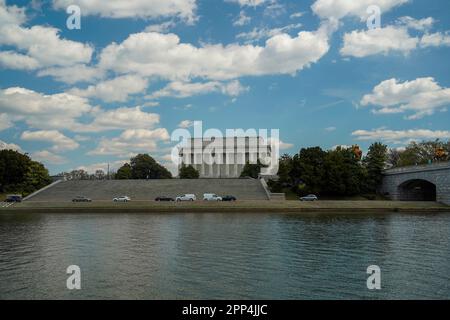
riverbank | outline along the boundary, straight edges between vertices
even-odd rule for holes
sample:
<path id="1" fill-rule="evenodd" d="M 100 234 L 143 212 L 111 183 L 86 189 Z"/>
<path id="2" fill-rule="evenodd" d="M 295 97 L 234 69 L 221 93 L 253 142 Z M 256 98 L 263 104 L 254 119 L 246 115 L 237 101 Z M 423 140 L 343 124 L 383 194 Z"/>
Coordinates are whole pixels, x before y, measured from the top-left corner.
<path id="1" fill-rule="evenodd" d="M 377 201 L 323 201 L 311 202 L 289 201 L 261 201 L 253 200 L 251 201 L 221 202 L 206 202 L 202 201 L 177 203 L 173 202 L 133 201 L 126 203 L 116 203 L 109 201 L 97 201 L 89 203 L 55 202 L 22 202 L 6 208 L 0 208 L 0 213 L 207 213 L 263 213 L 267 212 L 276 213 L 343 213 L 347 214 L 401 212 L 421 213 L 440 212 L 450 212 L 450 207 L 439 203 L 431 202 Z"/>

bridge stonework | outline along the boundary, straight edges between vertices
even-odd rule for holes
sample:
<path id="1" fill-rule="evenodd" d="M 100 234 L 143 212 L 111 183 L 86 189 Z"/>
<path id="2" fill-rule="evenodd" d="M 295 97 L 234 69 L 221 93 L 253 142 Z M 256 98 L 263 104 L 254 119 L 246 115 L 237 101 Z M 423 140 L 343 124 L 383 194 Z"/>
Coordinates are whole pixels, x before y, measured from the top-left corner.
<path id="1" fill-rule="evenodd" d="M 449 205 L 450 205 L 450 162 L 446 162 L 444 163 L 438 163 L 427 165 L 422 165 L 389 169 L 384 171 L 384 177 L 380 191 L 385 194 L 393 200 L 416 200 L 414 199 L 405 199 L 405 195 L 401 186 L 411 181 L 425 181 L 432 184 L 436 187 L 436 201 Z M 415 196 L 410 194 L 410 197 Z"/>

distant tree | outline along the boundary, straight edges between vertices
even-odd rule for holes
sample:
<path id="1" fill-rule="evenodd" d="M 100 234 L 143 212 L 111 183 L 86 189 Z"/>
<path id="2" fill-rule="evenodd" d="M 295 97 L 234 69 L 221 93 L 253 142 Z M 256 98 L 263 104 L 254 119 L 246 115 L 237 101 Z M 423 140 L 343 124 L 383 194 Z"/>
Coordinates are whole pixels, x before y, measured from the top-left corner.
<path id="1" fill-rule="evenodd" d="M 126 163 L 121 167 L 120 167 L 115 175 L 115 179 L 122 180 L 127 180 L 132 178 L 132 169 L 130 164 Z"/>
<path id="2" fill-rule="evenodd" d="M 147 154 L 138 154 L 138 155 L 130 159 L 130 163 L 132 171 L 132 179 L 168 179 L 172 178 L 172 174 L 164 167 L 158 163 L 152 157 Z"/>
<path id="3" fill-rule="evenodd" d="M 95 171 L 94 176 L 95 180 L 102 180 L 106 179 L 106 173 L 102 170 L 100 169 Z"/>
<path id="4" fill-rule="evenodd" d="M 187 165 L 189 166 L 182 165 L 182 166 L 179 171 L 179 175 L 180 179 L 198 179 L 200 175 L 199 174 L 198 170 L 197 170 L 191 165 Z"/>
<path id="5" fill-rule="evenodd" d="M 23 183 L 23 187 L 22 189 L 25 194 L 29 194 L 37 190 L 42 188 L 51 183 L 51 179 L 48 171 L 44 166 L 44 165 L 38 162 L 34 161 L 30 161 L 26 175 L 25 180 Z"/>
<path id="6" fill-rule="evenodd" d="M 258 160 L 256 164 L 252 164 L 248 162 L 245 165 L 240 175 L 241 178 L 250 177 L 256 179 L 258 178 L 262 168 L 266 166 L 262 165 L 259 160 Z"/>
<path id="7" fill-rule="evenodd" d="M 320 194 L 324 181 L 324 164 L 327 153 L 319 147 L 312 147 L 310 148 L 304 148 L 300 150 L 299 154 L 294 156 L 292 161 L 291 178 L 295 186 L 294 191 L 300 194 L 312 193 L 316 194 Z"/>
<path id="8" fill-rule="evenodd" d="M 287 154 L 285 154 L 280 157 L 279 162 L 279 166 L 277 176 L 278 174 L 278 182 L 280 185 L 279 189 L 282 186 L 288 187 L 292 187 L 293 185 L 291 177 L 291 173 L 293 166 L 293 160 L 291 156 Z M 272 184 L 275 188 L 275 184 L 273 181 Z"/>
<path id="9" fill-rule="evenodd" d="M 397 166 L 405 166 L 425 164 L 432 162 L 436 160 L 436 151 L 441 148 L 447 155 L 446 159 L 439 159 L 444 161 L 449 160 L 448 155 L 450 152 L 450 142 L 445 143 L 439 140 L 434 141 L 426 141 L 418 143 L 416 142 L 411 142 L 405 149 L 405 150 L 400 152 L 398 161 Z"/>
<path id="10" fill-rule="evenodd" d="M 390 149 L 389 149 L 387 157 L 387 166 L 390 167 L 397 167 L 399 164 L 400 158 L 402 151 L 398 149 L 394 148 Z"/>
<path id="11" fill-rule="evenodd" d="M 380 185 L 382 181 L 383 177 L 382 172 L 386 165 L 388 158 L 387 146 L 379 142 L 374 142 L 369 148 L 367 155 L 363 161 L 367 174 L 365 181 L 365 189 L 369 192 L 374 193 Z"/>

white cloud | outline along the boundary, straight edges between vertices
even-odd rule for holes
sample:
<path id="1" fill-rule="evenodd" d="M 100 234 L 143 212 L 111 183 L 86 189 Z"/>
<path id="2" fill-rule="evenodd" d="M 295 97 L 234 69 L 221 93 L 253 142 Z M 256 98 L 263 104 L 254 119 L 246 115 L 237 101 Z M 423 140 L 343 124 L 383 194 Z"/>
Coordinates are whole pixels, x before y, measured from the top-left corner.
<path id="1" fill-rule="evenodd" d="M 87 154 L 92 155 L 112 155 L 124 157 L 129 157 L 142 152 L 146 153 L 158 150 L 158 141 L 166 141 L 170 139 L 170 135 L 165 128 L 159 128 L 154 130 L 138 129 L 133 129 L 125 130 L 119 137 L 113 138 L 102 138 L 98 146 Z"/>
<path id="2" fill-rule="evenodd" d="M 423 35 L 420 42 L 420 46 L 425 48 L 428 47 L 450 46 L 450 34 L 446 33 L 436 32 L 438 33 L 427 34 Z"/>
<path id="3" fill-rule="evenodd" d="M 438 139 L 450 139 L 450 131 L 444 131 L 438 130 L 434 131 L 426 129 L 421 129 L 399 130 L 398 131 L 381 128 L 380 129 L 370 130 L 357 130 L 352 133 L 352 136 L 354 136 L 359 140 L 364 140 L 375 141 L 379 140 L 384 141 L 389 143 L 400 144 L 407 143 L 411 141 L 431 140 Z"/>
<path id="4" fill-rule="evenodd" d="M 53 145 L 51 149 L 52 151 L 57 152 L 72 150 L 78 149 L 79 145 L 76 141 L 68 137 L 56 130 L 41 130 L 39 131 L 24 131 L 21 136 L 21 139 L 27 141 L 42 141 L 52 143 Z"/>
<path id="5" fill-rule="evenodd" d="M 128 18 L 132 17 L 145 19 L 149 18 L 168 17 L 178 17 L 189 22 L 195 21 L 196 0 L 190 0 L 130 0 L 126 1 L 120 0 L 110 0 L 106 1 L 102 0 L 53 0 L 53 5 L 55 8 L 64 10 L 70 5 L 78 5 L 81 9 L 82 15 L 98 15 L 102 17 L 119 18 Z"/>
<path id="6" fill-rule="evenodd" d="M 246 16 L 244 11 L 240 11 L 239 17 L 236 18 L 233 23 L 234 26 L 243 26 L 249 23 L 250 23 L 251 19 L 250 17 Z"/>
<path id="7" fill-rule="evenodd" d="M 353 31 L 344 35 L 344 44 L 340 51 L 341 55 L 345 56 L 362 57 L 379 54 L 387 54 L 393 52 L 398 52 L 403 54 L 407 54 L 412 50 L 416 48 L 419 42 L 418 38 L 410 36 L 407 29 L 404 27 L 388 26 L 386 27 L 367 30 Z"/>
<path id="8" fill-rule="evenodd" d="M 41 150 L 43 151 L 38 151 L 31 154 L 31 158 L 34 160 L 45 163 L 54 164 L 63 164 L 68 162 L 68 159 L 60 155 L 58 155 L 47 150 Z"/>
<path id="9" fill-rule="evenodd" d="M 190 83 L 178 81 L 171 82 L 167 86 L 151 95 L 146 97 L 150 99 L 156 99 L 164 97 L 170 97 L 183 98 L 192 96 L 196 95 L 212 93 L 217 92 L 234 97 L 238 96 L 243 92 L 247 90 L 248 88 L 242 86 L 238 80 L 234 80 L 227 83 L 223 83 L 216 81 L 207 82 L 201 83 Z"/>
<path id="10" fill-rule="evenodd" d="M 178 124 L 179 129 L 180 128 L 186 128 L 193 127 L 194 123 L 194 121 L 190 120 L 184 120 L 182 121 Z"/>
<path id="11" fill-rule="evenodd" d="M 286 26 L 277 28 L 269 29 L 271 28 L 253 28 L 251 31 L 239 33 L 236 37 L 237 39 L 241 39 L 250 42 L 258 41 L 272 37 L 292 30 L 301 28 L 303 24 L 297 23 L 299 24 L 290 24 Z"/>
<path id="12" fill-rule="evenodd" d="M 398 20 L 399 23 L 406 26 L 410 29 L 414 29 L 420 31 L 425 31 L 431 28 L 436 21 L 431 17 L 420 19 L 416 19 L 409 16 L 403 16 L 405 17 L 400 17 Z"/>
<path id="13" fill-rule="evenodd" d="M 291 13 L 290 18 L 293 19 L 299 18 L 303 16 L 304 16 L 305 13 L 303 12 L 297 12 L 292 14 Z"/>
<path id="14" fill-rule="evenodd" d="M 367 8 L 372 5 L 376 5 L 380 8 L 382 13 L 385 13 L 396 7 L 408 2 L 410 0 L 354 0 L 356 1 L 348 0 L 316 0 L 311 7 L 313 12 L 321 18 L 324 19 L 341 19 L 345 17 L 357 17 L 361 19 L 361 21 L 366 19 L 370 14 L 367 13 Z"/>
<path id="15" fill-rule="evenodd" d="M 146 27 L 144 31 L 146 32 L 150 32 L 167 33 L 171 28 L 175 27 L 176 23 L 175 21 L 171 20 L 158 24 L 153 24 Z"/>
<path id="16" fill-rule="evenodd" d="M 180 43 L 180 38 L 176 34 L 143 33 L 132 34 L 120 44 L 114 43 L 108 46 L 100 54 L 100 67 L 106 70 L 112 70 L 118 73 L 136 73 L 146 77 L 155 76 L 171 80 L 184 80 L 197 77 L 219 80 L 231 79 L 243 76 L 252 76 L 274 74 L 294 74 L 316 62 L 329 51 L 328 36 L 329 26 L 327 25 L 314 32 L 302 31 L 296 37 L 292 37 L 287 34 L 278 34 L 267 40 L 264 47 L 259 46 L 231 44 L 227 46 L 219 45 L 205 45 L 199 48 L 187 43 Z"/>
<path id="17" fill-rule="evenodd" d="M 92 107 L 88 103 L 87 99 L 69 94 L 65 93 L 53 94 L 47 95 L 23 88 L 17 87 L 13 87 L 5 89 L 0 89 L 0 112 L 7 114 L 10 121 L 24 121 L 30 126 L 36 128 L 55 128 L 59 129 L 68 128 L 72 128 L 76 126 L 76 119 L 91 111 Z"/>
<path id="18" fill-rule="evenodd" d="M 10 69 L 23 70 L 33 70 L 39 67 L 39 62 L 35 59 L 26 55 L 20 54 L 13 51 L 0 51 L 0 66 L 6 68 Z"/>
<path id="19" fill-rule="evenodd" d="M 20 146 L 16 145 L 17 144 L 7 143 L 5 142 L 0 140 L 0 150 L 8 150 L 21 151 L 21 150 Z"/>
<path id="20" fill-rule="evenodd" d="M 79 126 L 79 131 L 91 132 L 119 129 L 137 128 L 140 129 L 148 129 L 159 123 L 160 117 L 158 114 L 142 111 L 140 106 L 135 107 L 123 107 L 110 110 L 99 110 L 94 113 L 95 118 L 90 124 Z"/>
<path id="21" fill-rule="evenodd" d="M 123 102 L 127 101 L 130 95 L 144 92 L 148 85 L 148 81 L 145 79 L 136 75 L 124 75 L 113 79 L 104 81 L 90 86 L 85 89 L 81 89 L 75 88 L 69 91 L 69 93 L 82 97 L 97 98 L 107 102 Z"/>
<path id="22" fill-rule="evenodd" d="M 268 0 L 225 0 L 228 2 L 238 3 L 241 6 L 250 6 L 255 7 L 265 3 L 266 2 L 268 2 Z"/>
<path id="23" fill-rule="evenodd" d="M 39 77 L 50 76 L 58 81 L 63 82 L 69 84 L 73 84 L 79 82 L 91 82 L 103 78 L 104 74 L 103 70 L 93 67 L 88 66 L 84 64 L 78 64 L 73 66 L 63 67 L 56 67 L 39 70 L 37 74 Z"/>
<path id="24" fill-rule="evenodd" d="M 443 88 L 431 77 L 425 78 L 418 78 L 412 81 L 406 81 L 402 83 L 394 79 L 385 80 L 376 86 L 371 94 L 368 94 L 363 97 L 360 103 L 363 106 L 372 105 L 376 107 L 373 112 L 379 114 L 399 113 L 410 112 L 414 113 L 407 119 L 418 119 L 428 115 L 432 115 L 435 111 L 443 109 L 446 105 L 450 104 L 450 88 Z"/>
<path id="25" fill-rule="evenodd" d="M 13 124 L 7 115 L 7 114 L 0 113 L 0 131 L 2 131 L 9 128 L 13 126 Z"/>
<path id="26" fill-rule="evenodd" d="M 4 1 L 0 1 L 0 16 L 2 20 L 0 23 L 0 44 L 16 47 L 19 51 L 25 51 L 28 58 L 28 64 L 33 60 L 32 64 L 36 67 L 36 62 L 40 67 L 51 66 L 69 66 L 78 63 L 86 63 L 90 62 L 93 51 L 92 46 L 81 43 L 60 38 L 58 29 L 51 27 L 46 27 L 37 25 L 29 28 L 20 26 L 26 20 L 22 11 L 18 19 L 16 10 L 22 10 L 16 7 L 9 7 L 5 5 Z M 9 54 L 10 61 L 14 58 Z M 26 60 L 24 56 L 19 59 Z M 15 56 L 16 60 L 20 56 Z"/>
<path id="27" fill-rule="evenodd" d="M 336 130 L 336 127 L 332 126 L 325 128 L 324 130 L 328 132 L 332 132 Z"/>

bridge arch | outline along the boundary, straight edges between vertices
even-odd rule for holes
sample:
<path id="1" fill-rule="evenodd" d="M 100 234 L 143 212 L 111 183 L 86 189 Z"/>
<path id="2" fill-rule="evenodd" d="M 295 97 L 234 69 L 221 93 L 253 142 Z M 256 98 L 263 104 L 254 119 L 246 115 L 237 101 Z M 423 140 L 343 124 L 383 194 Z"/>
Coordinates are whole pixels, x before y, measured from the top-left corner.
<path id="1" fill-rule="evenodd" d="M 424 179 L 414 179 L 414 178 L 405 181 L 398 185 L 398 191 L 397 189 L 398 196 L 398 200 L 405 201 L 437 201 L 437 188 L 434 183 Z"/>

